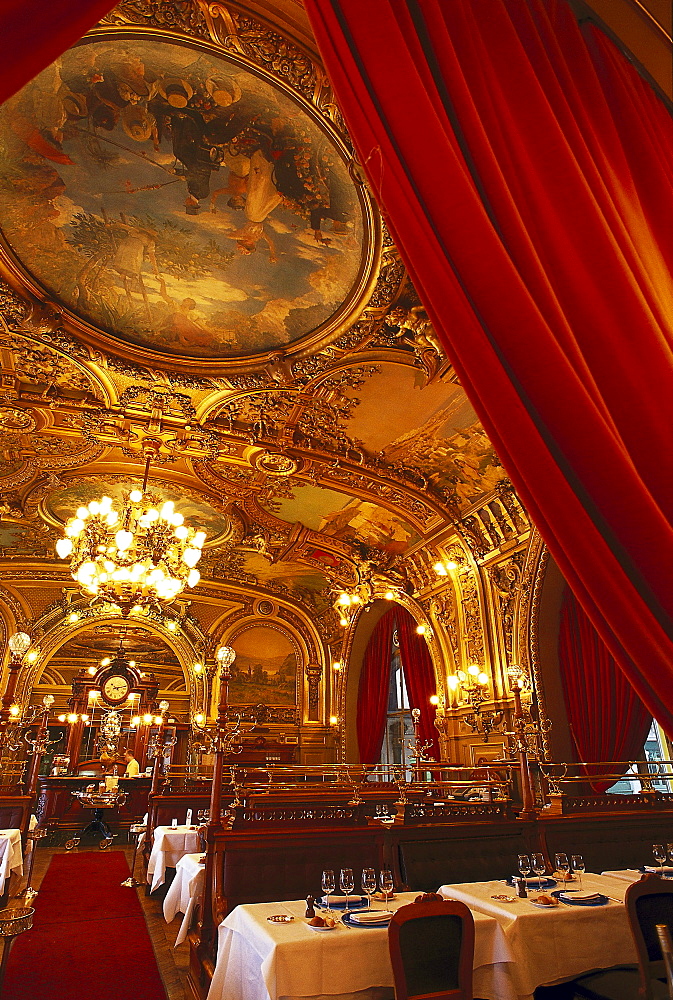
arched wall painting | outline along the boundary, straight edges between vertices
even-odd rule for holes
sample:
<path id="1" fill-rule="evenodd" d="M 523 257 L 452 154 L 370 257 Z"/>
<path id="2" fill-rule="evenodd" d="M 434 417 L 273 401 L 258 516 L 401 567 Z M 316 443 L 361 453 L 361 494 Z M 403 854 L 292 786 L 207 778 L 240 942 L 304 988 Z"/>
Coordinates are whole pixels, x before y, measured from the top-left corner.
<path id="1" fill-rule="evenodd" d="M 293 645 L 285 634 L 269 626 L 253 626 L 236 636 L 231 643 L 237 654 L 236 659 L 232 667 L 229 688 L 229 702 L 234 705 L 262 704 L 272 706 L 295 705 L 297 700 L 297 679 L 298 661 Z"/>
<path id="2" fill-rule="evenodd" d="M 251 355 L 285 346 L 320 328 L 359 294 L 361 268 L 366 257 L 364 216 L 358 194 L 335 140 L 289 93 L 225 57 L 189 44 L 134 38 L 123 33 L 113 39 L 85 39 L 27 85 L 0 110 L 0 226 L 9 246 L 37 281 L 80 318 L 126 342 L 173 355 L 202 359 Z"/>

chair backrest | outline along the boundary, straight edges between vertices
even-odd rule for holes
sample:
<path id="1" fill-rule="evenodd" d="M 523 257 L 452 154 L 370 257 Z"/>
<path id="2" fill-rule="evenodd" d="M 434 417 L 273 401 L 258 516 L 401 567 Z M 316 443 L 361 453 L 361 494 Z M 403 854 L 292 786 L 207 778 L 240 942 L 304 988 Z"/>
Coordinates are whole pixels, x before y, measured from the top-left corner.
<path id="1" fill-rule="evenodd" d="M 456 900 L 413 903 L 399 908 L 392 917 L 389 927 L 388 940 L 395 987 L 396 1000 L 418 1000 L 428 997 L 438 1000 L 472 1000 L 472 977 L 474 950 L 474 921 L 468 906 Z"/>
<path id="2" fill-rule="evenodd" d="M 673 943 L 671 936 L 670 928 L 665 924 L 657 924 L 656 929 L 661 949 L 666 971 L 666 978 L 669 1000 L 673 1000 Z"/>
<path id="3" fill-rule="evenodd" d="M 625 902 L 638 957 L 641 979 L 642 996 L 647 1000 L 652 1000 L 652 980 L 665 978 L 666 972 L 657 930 L 657 924 L 665 924 L 669 927 L 673 927 L 673 882 L 652 874 L 646 874 L 637 882 L 629 886 L 625 895 Z"/>

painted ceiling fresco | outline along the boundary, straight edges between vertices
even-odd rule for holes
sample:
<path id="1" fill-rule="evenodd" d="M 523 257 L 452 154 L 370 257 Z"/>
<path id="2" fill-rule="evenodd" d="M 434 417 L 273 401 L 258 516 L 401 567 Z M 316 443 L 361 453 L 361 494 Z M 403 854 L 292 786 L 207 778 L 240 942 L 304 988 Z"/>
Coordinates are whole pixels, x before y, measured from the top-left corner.
<path id="1" fill-rule="evenodd" d="M 354 543 L 360 543 L 393 554 L 400 554 L 420 538 L 411 525 L 378 505 L 334 491 L 308 485 L 293 487 L 292 496 L 275 501 L 273 509 L 277 516 L 290 523 L 299 523 L 330 536 Z"/>
<path id="2" fill-rule="evenodd" d="M 125 39 L 121 41 L 90 40 L 70 50 L 0 109 L 0 227 L 10 246 L 37 280 L 75 313 L 97 327 L 135 344 L 175 355 L 205 358 L 255 354 L 288 344 L 325 324 L 348 298 L 356 280 L 363 255 L 363 221 L 356 190 L 336 146 L 306 112 L 278 88 L 229 60 L 186 45 Z"/>
<path id="3" fill-rule="evenodd" d="M 386 364 L 354 391 L 347 390 L 347 395 L 356 396 L 359 402 L 346 426 L 350 435 L 361 440 L 368 451 L 380 453 L 384 460 L 417 469 L 425 475 L 429 483 L 447 488 L 454 493 L 459 504 L 471 503 L 495 487 L 505 473 L 462 388 L 455 383 L 438 381 L 424 386 L 418 372 L 411 368 L 398 365 Z"/>
<path id="4" fill-rule="evenodd" d="M 107 479 L 102 476 L 80 477 L 75 481 L 52 492 L 45 504 L 45 513 L 57 522 L 64 523 L 75 514 L 77 508 L 105 495 L 119 501 L 123 494 L 131 490 L 141 488 L 142 477 L 118 477 Z M 198 523 L 206 533 L 205 548 L 220 543 L 230 530 L 230 522 L 224 513 L 218 511 L 189 491 L 177 489 L 167 484 L 150 478 L 148 488 L 150 492 L 154 491 L 164 500 L 172 500 L 184 516 L 187 523 Z"/>

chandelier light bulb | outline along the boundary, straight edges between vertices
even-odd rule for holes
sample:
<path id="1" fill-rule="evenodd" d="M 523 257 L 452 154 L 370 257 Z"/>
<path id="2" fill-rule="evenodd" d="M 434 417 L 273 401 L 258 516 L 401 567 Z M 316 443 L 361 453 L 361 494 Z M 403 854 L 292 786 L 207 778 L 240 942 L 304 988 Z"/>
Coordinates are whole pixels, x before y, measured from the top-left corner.
<path id="1" fill-rule="evenodd" d="M 147 724 L 150 724 L 153 720 L 153 716 L 148 713 L 143 716 L 143 720 L 142 721 Z"/>
<path id="2" fill-rule="evenodd" d="M 137 503 L 142 500 L 143 493 L 139 490 L 136 489 L 130 492 L 129 498 L 132 502 Z"/>
<path id="3" fill-rule="evenodd" d="M 478 666 L 473 664 L 473 665 L 468 666 L 468 673 L 473 676 L 477 677 L 480 673 L 480 670 Z"/>
<path id="4" fill-rule="evenodd" d="M 10 708 L 9 712 L 12 717 L 18 717 L 21 710 L 19 705 L 13 704 Z"/>
<path id="5" fill-rule="evenodd" d="M 57 553 L 60 558 L 66 558 L 73 552 L 73 544 L 70 538 L 63 537 L 56 542 L 56 549 Z"/>

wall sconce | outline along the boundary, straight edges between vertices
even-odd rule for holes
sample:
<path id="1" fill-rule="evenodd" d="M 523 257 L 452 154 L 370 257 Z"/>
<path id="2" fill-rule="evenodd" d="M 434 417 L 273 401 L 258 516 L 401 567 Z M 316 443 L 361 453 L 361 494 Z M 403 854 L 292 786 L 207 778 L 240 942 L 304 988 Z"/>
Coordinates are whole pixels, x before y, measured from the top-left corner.
<path id="1" fill-rule="evenodd" d="M 336 661 L 332 663 L 332 668 L 335 673 L 339 673 L 342 669 L 342 665 L 341 661 Z"/>
<path id="2" fill-rule="evenodd" d="M 203 664 L 202 664 L 198 662 L 194 663 L 193 667 L 195 675 L 199 675 L 202 673 L 203 669 Z"/>
<path id="3" fill-rule="evenodd" d="M 482 734 L 486 743 L 491 732 L 500 725 L 505 715 L 502 711 L 483 711 L 482 707 L 487 698 L 487 690 L 489 683 L 489 677 L 478 665 L 473 664 L 468 667 L 467 671 L 459 670 L 456 674 L 447 676 L 447 683 L 452 699 L 452 707 L 457 708 L 465 704 L 469 704 L 472 710 L 469 714 L 461 717 L 461 721 L 475 732 Z"/>
<path id="4" fill-rule="evenodd" d="M 339 720 L 337 716 L 330 716 L 329 723 L 332 728 L 338 728 L 339 722 Z"/>

